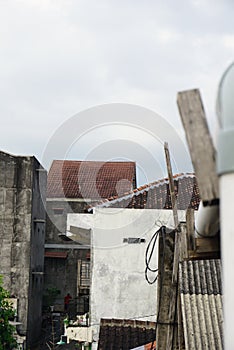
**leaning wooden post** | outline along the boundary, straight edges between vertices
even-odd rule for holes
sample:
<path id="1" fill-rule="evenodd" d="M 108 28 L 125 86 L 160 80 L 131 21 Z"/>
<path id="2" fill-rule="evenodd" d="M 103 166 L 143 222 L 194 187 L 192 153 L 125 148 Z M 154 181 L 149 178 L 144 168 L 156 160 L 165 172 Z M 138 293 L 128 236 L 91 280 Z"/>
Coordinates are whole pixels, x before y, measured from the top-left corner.
<path id="1" fill-rule="evenodd" d="M 189 251 L 195 251 L 196 246 L 195 241 L 195 231 L 194 226 L 195 228 L 194 215 L 194 209 L 192 209 L 188 208 L 186 212 L 186 219 L 187 233 L 188 247 Z"/>
<path id="2" fill-rule="evenodd" d="M 158 257 L 158 271 L 157 294 L 157 308 L 158 312 L 157 319 L 156 342 L 157 350 L 162 350 L 167 349 L 167 335 L 169 331 L 173 326 L 170 321 L 168 317 L 168 311 L 170 307 L 171 301 L 172 278 L 173 264 L 174 249 L 175 241 L 175 231 L 167 232 L 162 229 L 159 236 Z"/>
<path id="3" fill-rule="evenodd" d="M 216 171 L 216 153 L 209 130 L 201 97 L 199 90 L 195 89 L 190 91 L 179 92 L 177 98 L 177 102 L 181 118 L 184 128 L 192 162 L 195 171 L 199 189 L 200 197 L 205 204 L 213 201 L 219 198 L 218 181 L 218 177 Z"/>
<path id="4" fill-rule="evenodd" d="M 169 309 L 168 322 L 172 326 L 168 327 L 167 338 L 167 345 L 166 349 L 173 349 L 173 336 L 175 333 L 175 323 L 174 325 L 175 320 L 177 304 L 177 291 L 178 269 L 179 264 L 180 246 L 180 240 L 179 231 L 180 231 L 178 218 L 177 205 L 177 201 L 175 193 L 173 176 L 168 145 L 165 141 L 164 147 L 167 167 L 168 172 L 169 186 L 171 198 L 173 214 L 174 219 L 175 231 L 175 242 L 174 251 L 173 264 L 172 279 L 171 296 L 170 300 Z"/>

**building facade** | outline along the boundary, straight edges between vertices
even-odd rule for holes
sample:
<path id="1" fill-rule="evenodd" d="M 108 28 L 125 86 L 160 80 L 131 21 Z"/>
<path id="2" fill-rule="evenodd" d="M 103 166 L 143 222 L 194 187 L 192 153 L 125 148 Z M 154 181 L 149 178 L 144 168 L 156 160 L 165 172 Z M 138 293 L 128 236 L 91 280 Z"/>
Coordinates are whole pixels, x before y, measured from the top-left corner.
<path id="1" fill-rule="evenodd" d="M 90 233 L 91 249 L 91 261 L 90 314 L 89 327 L 92 334 L 92 349 L 97 349 L 100 322 L 101 318 L 110 319 L 114 318 L 134 320 L 155 321 L 157 313 L 156 306 L 156 284 L 149 284 L 146 279 L 146 254 L 152 238 L 162 226 L 166 226 L 169 230 L 173 230 L 174 225 L 169 188 L 168 179 L 163 179 L 141 187 L 120 197 L 103 201 L 88 209 L 91 214 L 68 214 L 67 231 L 72 227 L 76 227 L 76 235 L 74 228 L 72 238 L 78 242 L 81 230 L 85 230 Z M 194 174 L 179 174 L 174 176 L 174 182 L 177 197 L 179 221 L 185 221 L 186 208 L 197 209 L 200 200 L 198 188 Z M 152 257 L 152 269 L 157 269 L 158 252 L 156 243 Z M 147 279 L 152 282 L 157 277 L 148 270 Z M 81 335 L 77 333 L 77 341 Z"/>
<path id="2" fill-rule="evenodd" d="M 17 313 L 20 324 L 17 328 L 18 333 L 26 339 L 27 347 L 31 346 L 40 336 L 40 331 L 43 287 L 44 255 L 45 225 L 45 204 L 46 184 L 47 174 L 35 157 L 14 156 L 0 151 L 0 254 L 1 260 L 0 269 L 0 273 L 3 277 L 4 286 L 10 293 L 13 298 L 17 299 Z"/>
<path id="3" fill-rule="evenodd" d="M 145 278 L 145 260 L 147 247 L 152 237 L 159 228 L 164 225 L 172 229 L 174 225 L 173 218 L 173 214 L 171 210 L 144 209 L 135 210 L 111 208 L 101 208 L 94 211 L 93 215 L 87 214 L 68 214 L 68 226 L 76 226 L 77 228 L 84 229 L 90 228 L 91 240 L 91 276 L 90 299 L 90 316 L 89 325 L 92 332 L 92 349 L 97 349 L 100 326 L 100 320 L 103 318 L 110 319 L 114 318 L 123 319 L 149 321 L 156 321 L 156 284 L 149 284 Z M 157 269 L 158 252 L 156 243 L 152 258 L 152 266 Z M 185 221 L 185 211 L 178 211 L 179 220 Z M 155 279 L 155 274 L 149 273 L 150 280 Z"/>

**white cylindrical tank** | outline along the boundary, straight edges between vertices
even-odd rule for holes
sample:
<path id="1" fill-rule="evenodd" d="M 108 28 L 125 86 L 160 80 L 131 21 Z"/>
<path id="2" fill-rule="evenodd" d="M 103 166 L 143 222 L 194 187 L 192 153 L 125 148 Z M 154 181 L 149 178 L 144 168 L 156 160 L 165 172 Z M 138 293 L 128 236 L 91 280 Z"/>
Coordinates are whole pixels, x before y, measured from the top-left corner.
<path id="1" fill-rule="evenodd" d="M 214 236 L 218 233 L 220 220 L 219 219 L 219 205 L 215 204 L 204 206 L 203 202 L 201 200 L 199 207 L 196 218 L 195 223 L 195 231 L 199 236 L 208 237 Z"/>

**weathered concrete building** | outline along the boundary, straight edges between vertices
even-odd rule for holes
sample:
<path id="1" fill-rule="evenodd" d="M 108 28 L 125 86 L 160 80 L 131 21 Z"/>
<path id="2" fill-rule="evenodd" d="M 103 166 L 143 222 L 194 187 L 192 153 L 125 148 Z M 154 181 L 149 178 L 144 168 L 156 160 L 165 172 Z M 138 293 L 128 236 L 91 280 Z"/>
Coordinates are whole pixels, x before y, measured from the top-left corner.
<path id="1" fill-rule="evenodd" d="M 35 157 L 15 156 L 0 151 L 0 255 L 1 259 L 0 268 L 0 273 L 3 277 L 4 286 L 17 301 L 17 307 L 18 321 L 22 323 L 17 327 L 17 331 L 26 338 L 27 347 L 37 340 L 40 334 L 41 313 L 43 284 L 44 258 L 45 222 L 46 217 L 44 204 L 45 200 L 46 184 L 47 174 Z"/>
<path id="2" fill-rule="evenodd" d="M 95 210 L 94 215 L 84 214 L 68 214 L 68 225 L 73 225 L 79 228 L 87 228 L 88 223 L 91 230 L 91 287 L 90 296 L 91 300 L 90 305 L 90 331 L 94 342 L 92 348 L 97 349 L 99 334 L 99 327 L 101 318 L 110 318 L 127 319 L 149 321 L 155 321 L 156 317 L 156 285 L 152 285 L 148 284 L 144 276 L 145 272 L 145 253 L 152 236 L 159 228 L 161 224 L 171 227 L 173 226 L 173 216 L 171 210 L 157 210 L 141 209 L 135 210 L 111 208 L 102 208 Z M 156 247 L 152 257 L 154 269 L 157 261 L 157 252 Z M 181 220 L 185 220 L 185 212 L 180 210 L 179 215 Z M 151 274 L 150 279 L 154 278 L 156 274 Z"/>
<path id="3" fill-rule="evenodd" d="M 114 196 L 119 196 L 136 188 L 136 166 L 135 162 L 117 162 L 54 160 L 48 174 L 47 199 L 47 222 L 45 252 L 45 296 L 53 287 L 59 293 L 54 301 L 58 310 L 62 310 L 63 306 L 63 298 L 69 292 L 72 296 L 72 303 L 76 305 L 75 310 L 81 313 L 88 311 L 89 284 L 86 277 L 89 275 L 90 240 L 83 237 L 86 235 L 80 235 L 80 239 L 76 242 L 74 242 L 65 236 L 67 229 L 67 215 L 70 213 L 84 213 L 88 205 L 92 205 L 101 200 Z M 75 227 L 69 226 L 67 230 L 74 234 Z"/>
<path id="4" fill-rule="evenodd" d="M 81 230 L 85 230 L 91 234 L 91 262 L 90 321 L 88 330 L 82 329 L 82 334 L 71 327 L 69 337 L 76 336 L 77 340 L 93 341 L 92 349 L 97 349 L 100 322 L 102 318 L 109 319 L 113 318 L 150 321 L 155 321 L 157 313 L 156 308 L 156 285 L 147 283 L 145 276 L 146 270 L 146 252 L 153 247 L 152 239 L 161 226 L 167 226 L 170 230 L 174 227 L 173 214 L 171 208 L 171 202 L 168 179 L 163 179 L 141 187 L 120 197 L 110 200 L 106 200 L 91 208 L 92 215 L 88 214 L 68 214 L 67 228 L 76 227 L 77 233 L 73 230 L 73 239 L 78 240 Z M 174 182 L 179 212 L 178 210 L 179 221 L 185 221 L 186 208 L 197 209 L 200 199 L 195 174 L 179 174 L 174 176 Z M 153 270 L 157 268 L 157 244 L 151 257 Z M 147 277 L 152 282 L 156 276 L 147 270 Z"/>

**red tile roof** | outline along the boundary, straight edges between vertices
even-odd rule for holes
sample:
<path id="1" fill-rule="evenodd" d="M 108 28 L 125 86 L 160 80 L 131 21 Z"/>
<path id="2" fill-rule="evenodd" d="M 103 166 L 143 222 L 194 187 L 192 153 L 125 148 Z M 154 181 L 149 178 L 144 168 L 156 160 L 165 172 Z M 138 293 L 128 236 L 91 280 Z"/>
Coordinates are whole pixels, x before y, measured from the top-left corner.
<path id="1" fill-rule="evenodd" d="M 136 166 L 135 162 L 112 162 L 86 161 L 54 160 L 48 173 L 47 190 L 47 198 L 82 198 L 99 200 L 113 196 L 122 195 L 136 187 Z"/>
<path id="2" fill-rule="evenodd" d="M 170 195 L 168 178 L 164 178 L 164 179 L 142 186 L 128 193 L 123 196 L 110 198 L 98 203 L 95 205 L 89 208 L 89 212 L 94 207 L 126 208 L 145 209 L 171 209 L 172 207 Z M 174 175 L 174 182 L 175 190 L 177 198 L 177 206 L 179 210 L 184 210 L 188 208 L 198 209 L 199 204 L 200 200 L 199 191 L 195 175 L 188 173 L 182 173 L 180 174 Z"/>
<path id="3" fill-rule="evenodd" d="M 155 339 L 156 335 L 155 329 L 156 323 L 154 322 L 131 320 L 109 319 L 101 319 L 100 330 L 99 337 L 98 350 L 111 350 L 129 349 L 143 345 L 150 342 L 152 343 Z"/>

